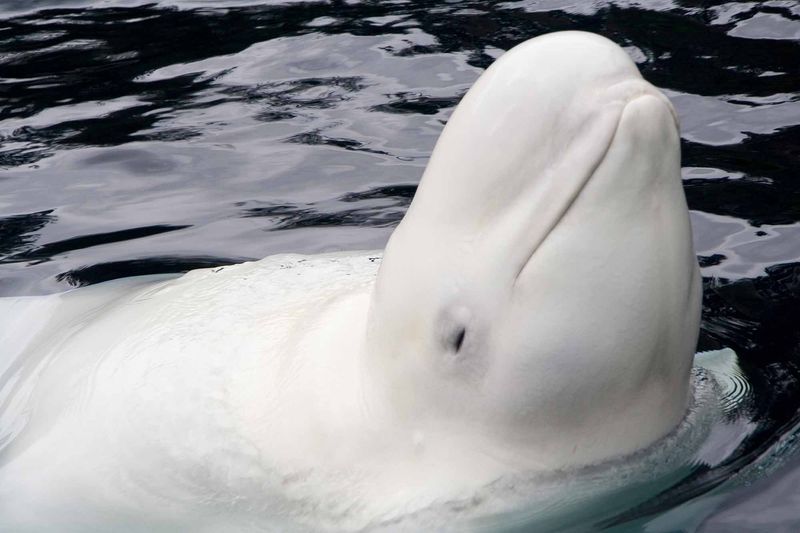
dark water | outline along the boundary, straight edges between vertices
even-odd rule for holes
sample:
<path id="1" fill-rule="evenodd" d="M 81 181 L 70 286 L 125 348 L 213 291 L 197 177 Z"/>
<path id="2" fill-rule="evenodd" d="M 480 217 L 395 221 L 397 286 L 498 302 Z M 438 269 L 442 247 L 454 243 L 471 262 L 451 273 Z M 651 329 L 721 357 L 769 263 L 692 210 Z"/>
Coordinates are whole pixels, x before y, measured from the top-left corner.
<path id="1" fill-rule="evenodd" d="M 531 37 L 554 30 L 579 29 L 603 33 L 628 49 L 647 79 L 667 91 L 682 118 L 685 189 L 693 215 L 697 251 L 705 279 L 704 319 L 699 348 L 734 347 L 752 388 L 747 436 L 731 434 L 728 459 L 713 467 L 699 467 L 690 478 L 651 501 L 600 525 L 617 531 L 800 532 L 800 460 L 793 457 L 800 402 L 800 4 L 789 0 L 737 3 L 668 1 L 573 2 L 566 0 L 490 2 L 264 2 L 179 2 L 4 0 L 0 12 L 0 295 L 40 294 L 132 275 L 174 272 L 253 259 L 281 251 L 311 252 L 381 247 L 409 204 L 435 141 L 454 106 L 484 68 L 508 48 Z M 765 474 L 736 482 L 742 471 L 763 461 Z M 739 485 L 721 494 L 720 486 Z"/>

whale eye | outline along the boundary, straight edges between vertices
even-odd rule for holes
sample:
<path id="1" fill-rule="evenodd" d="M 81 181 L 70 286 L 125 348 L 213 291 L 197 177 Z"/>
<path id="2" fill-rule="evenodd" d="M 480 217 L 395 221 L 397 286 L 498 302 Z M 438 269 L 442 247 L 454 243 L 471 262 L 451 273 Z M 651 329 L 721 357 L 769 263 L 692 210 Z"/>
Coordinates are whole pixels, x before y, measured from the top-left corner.
<path id="1" fill-rule="evenodd" d="M 466 329 L 463 327 L 459 327 L 451 339 L 451 347 L 456 354 L 462 347 L 466 332 Z"/>
<path id="2" fill-rule="evenodd" d="M 457 355 L 462 351 L 466 339 L 467 329 L 472 327 L 473 319 L 472 314 L 466 306 L 460 305 L 447 307 L 440 316 L 438 330 L 440 345 L 450 357 Z"/>

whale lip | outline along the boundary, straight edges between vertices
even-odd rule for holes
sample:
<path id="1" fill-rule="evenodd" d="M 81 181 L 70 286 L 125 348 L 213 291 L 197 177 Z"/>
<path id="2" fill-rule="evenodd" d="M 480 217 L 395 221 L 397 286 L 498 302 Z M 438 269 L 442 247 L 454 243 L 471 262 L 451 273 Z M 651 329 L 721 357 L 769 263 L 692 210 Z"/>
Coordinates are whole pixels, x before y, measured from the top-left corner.
<path id="1" fill-rule="evenodd" d="M 650 96 L 655 98 L 666 106 L 672 117 L 675 126 L 678 131 L 680 130 L 680 120 L 674 107 L 666 95 L 644 79 L 639 78 L 637 79 L 629 79 L 618 83 L 609 87 L 608 91 L 620 91 L 622 99 L 625 107 L 637 100 L 644 97 Z"/>
<path id="2" fill-rule="evenodd" d="M 610 86 L 607 90 L 613 93 L 622 92 L 617 98 L 612 98 L 612 102 L 618 100 L 622 102 L 617 121 L 614 126 L 607 145 L 595 162 L 590 168 L 582 182 L 575 190 L 573 194 L 550 224 L 544 236 L 533 248 L 526 259 L 522 262 L 512 281 L 512 287 L 516 286 L 519 279 L 530 262 L 555 228 L 557 227 L 573 206 L 598 169 L 605 160 L 616 138 L 618 129 L 627 107 L 634 103 L 643 99 L 653 98 L 664 105 L 669 112 L 676 130 L 680 131 L 679 121 L 676 111 L 666 96 L 649 83 L 642 79 L 629 79 Z"/>
<path id="3" fill-rule="evenodd" d="M 554 230 L 561 222 L 577 200 L 581 193 L 584 189 L 605 159 L 612 145 L 620 121 L 617 119 L 610 141 L 598 159 L 590 168 L 579 187 L 577 187 L 572 195 L 557 215 L 552 220 L 544 235 L 532 249 L 527 257 L 521 264 L 512 281 L 512 287 L 516 286 L 519 279 L 528 265 L 535 257 L 536 253 L 547 240 Z M 621 118 L 622 112 L 619 113 Z"/>

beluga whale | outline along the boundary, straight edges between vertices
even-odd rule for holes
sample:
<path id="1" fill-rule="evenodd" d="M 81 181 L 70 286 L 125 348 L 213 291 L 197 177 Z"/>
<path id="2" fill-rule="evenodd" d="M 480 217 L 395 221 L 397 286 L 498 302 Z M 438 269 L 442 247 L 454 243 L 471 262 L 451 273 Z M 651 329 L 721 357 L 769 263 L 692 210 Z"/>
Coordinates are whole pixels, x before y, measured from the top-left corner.
<path id="1" fill-rule="evenodd" d="M 678 433 L 696 397 L 691 374 L 700 318 L 701 284 L 681 180 L 678 121 L 668 98 L 641 77 L 634 62 L 613 42 L 597 35 L 571 31 L 538 36 L 511 49 L 488 68 L 461 100 L 442 132 L 406 216 L 391 235 L 385 250 L 309 256 L 290 254 L 172 277 L 128 278 L 47 296 L 0 298 L 0 531 L 345 531 L 426 527 L 464 531 L 535 497 L 543 478 L 554 486 L 576 473 L 645 456 Z"/>

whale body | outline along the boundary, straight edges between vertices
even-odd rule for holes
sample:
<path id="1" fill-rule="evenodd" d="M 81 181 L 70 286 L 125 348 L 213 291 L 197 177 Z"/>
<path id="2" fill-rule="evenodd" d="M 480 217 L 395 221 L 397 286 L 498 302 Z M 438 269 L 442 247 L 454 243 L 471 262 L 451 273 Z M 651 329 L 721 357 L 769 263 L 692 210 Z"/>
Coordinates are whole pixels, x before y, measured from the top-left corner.
<path id="1" fill-rule="evenodd" d="M 623 50 L 607 39 L 579 31 L 537 36 L 507 52 L 484 73 L 460 102 L 440 137 L 411 206 L 383 252 L 353 252 L 311 256 L 283 255 L 223 268 L 194 271 L 180 277 L 130 278 L 46 297 L 0 298 L 0 531 L 84 531 L 113 526 L 128 531 L 175 531 L 351 529 L 385 527 L 444 502 L 475 510 L 470 516 L 497 511 L 486 490 L 526 472 L 563 472 L 615 460 L 651 447 L 675 431 L 692 403 L 690 371 L 699 328 L 700 280 L 681 181 L 678 124 L 669 100 L 643 79 Z"/>

